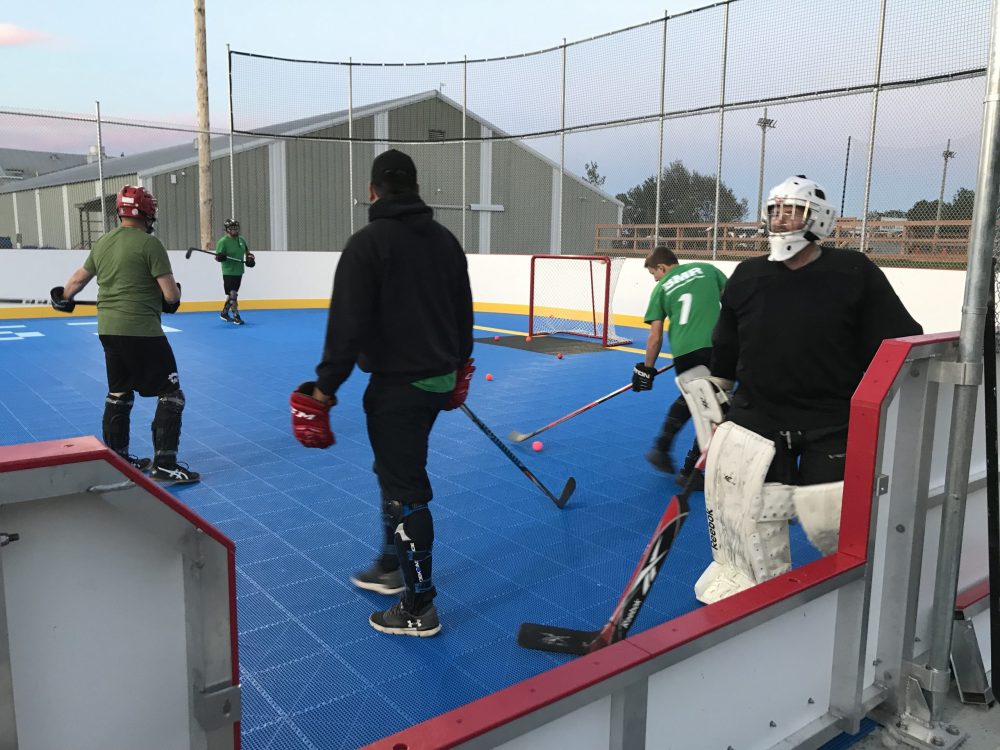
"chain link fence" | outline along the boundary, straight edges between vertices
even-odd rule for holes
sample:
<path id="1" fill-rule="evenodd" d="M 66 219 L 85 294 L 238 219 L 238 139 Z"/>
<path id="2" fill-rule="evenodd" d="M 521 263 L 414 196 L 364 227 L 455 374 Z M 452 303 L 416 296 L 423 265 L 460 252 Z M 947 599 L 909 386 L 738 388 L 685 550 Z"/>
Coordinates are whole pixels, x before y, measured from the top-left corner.
<path id="1" fill-rule="evenodd" d="M 644 255 L 659 241 L 686 258 L 740 259 L 764 251 L 758 213 L 768 188 L 791 174 L 805 174 L 822 183 L 842 214 L 831 243 L 868 252 L 879 264 L 939 268 L 964 268 L 974 194 L 989 27 L 990 0 L 926 0 L 917 14 L 907 0 L 800 0 L 792 14 L 782 0 L 732 0 L 580 41 L 515 56 L 411 64 L 301 61 L 230 51 L 231 123 L 212 137 L 213 221 L 220 235 L 224 218 L 236 217 L 253 250 L 336 250 L 367 221 L 369 164 L 378 153 L 395 146 L 412 154 L 418 166 L 422 195 L 470 253 Z M 123 183 L 139 182 L 152 190 L 161 204 L 158 234 L 174 250 L 198 244 L 197 156 L 194 127 L 104 117 L 0 110 L 0 246 L 86 247 L 114 217 L 107 201 Z"/>

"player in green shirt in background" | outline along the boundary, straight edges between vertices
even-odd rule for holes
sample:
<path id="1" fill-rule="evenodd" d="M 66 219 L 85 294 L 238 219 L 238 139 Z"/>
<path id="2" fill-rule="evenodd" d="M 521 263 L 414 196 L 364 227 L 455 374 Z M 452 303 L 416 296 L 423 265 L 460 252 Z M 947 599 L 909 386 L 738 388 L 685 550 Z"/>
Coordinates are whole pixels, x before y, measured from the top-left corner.
<path id="1" fill-rule="evenodd" d="M 633 391 L 651 390 L 656 370 L 655 364 L 662 347 L 665 320 L 669 320 L 668 337 L 677 376 L 697 366 L 710 367 L 712 344 L 712 332 L 719 317 L 721 292 L 726 282 L 726 276 L 712 264 L 696 262 L 680 264 L 675 254 L 665 246 L 657 246 L 645 260 L 644 266 L 656 281 L 644 318 L 650 326 L 644 361 L 636 365 L 633 371 Z M 656 469 L 672 474 L 676 468 L 669 452 L 675 436 L 690 418 L 690 411 L 682 394 L 673 402 L 653 447 L 645 456 Z M 676 481 L 685 484 L 701 454 L 696 441 L 687 456 Z"/>
<path id="2" fill-rule="evenodd" d="M 97 302 L 98 334 L 105 353 L 108 387 L 102 424 L 104 443 L 140 471 L 149 468 L 150 460 L 129 455 L 130 419 L 135 390 L 143 397 L 156 397 L 158 402 L 152 425 L 153 459 L 149 477 L 159 482 L 180 483 L 198 482 L 200 474 L 177 462 L 182 413 L 185 403 L 173 351 L 163 332 L 160 320 L 161 312 L 175 313 L 180 304 L 181 288 L 174 278 L 166 249 L 152 233 L 157 204 L 153 195 L 141 187 L 125 186 L 117 196 L 116 207 L 122 225 L 98 238 L 81 268 L 77 269 L 64 286 L 51 289 L 51 305 L 60 312 L 73 312 L 73 298 L 96 276 L 99 287 Z"/>
<path id="3" fill-rule="evenodd" d="M 225 235 L 218 240 L 215 250 L 216 260 L 222 264 L 223 283 L 226 300 L 220 316 L 224 320 L 240 325 L 245 324 L 239 313 L 238 302 L 238 295 L 245 267 L 253 268 L 255 264 L 255 256 L 249 251 L 246 241 L 240 234 L 240 223 L 234 219 L 227 219 L 224 223 Z M 228 316 L 231 310 L 234 317 Z"/>

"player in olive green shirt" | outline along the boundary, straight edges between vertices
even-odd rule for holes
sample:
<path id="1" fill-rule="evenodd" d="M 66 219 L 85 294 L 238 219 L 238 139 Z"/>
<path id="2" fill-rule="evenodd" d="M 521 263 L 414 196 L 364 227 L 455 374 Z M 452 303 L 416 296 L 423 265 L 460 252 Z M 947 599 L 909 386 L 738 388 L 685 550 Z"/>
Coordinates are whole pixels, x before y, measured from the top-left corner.
<path id="1" fill-rule="evenodd" d="M 240 223 L 234 219 L 227 219 L 224 223 L 226 234 L 218 240 L 215 248 L 216 260 L 222 264 L 223 285 L 226 298 L 220 317 L 228 322 L 243 326 L 244 322 L 239 313 L 238 302 L 238 295 L 245 267 L 255 267 L 255 256 L 249 251 L 246 241 L 240 234 Z M 233 318 L 229 317 L 229 311 L 233 311 Z"/>
<path id="2" fill-rule="evenodd" d="M 657 246 L 645 261 L 645 267 L 656 281 L 644 319 L 650 326 L 644 361 L 636 365 L 633 372 L 633 391 L 650 390 L 656 372 L 655 363 L 662 347 L 665 320 L 669 320 L 668 337 L 677 375 L 699 365 L 710 366 L 713 329 L 719 317 L 721 292 L 726 282 L 726 276 L 712 264 L 695 262 L 680 264 L 675 254 L 666 247 Z M 656 468 L 672 474 L 675 469 L 670 453 L 674 437 L 691 416 L 683 395 L 678 397 L 671 406 L 653 448 L 645 456 Z M 678 478 L 678 482 L 685 483 L 700 454 L 696 443 L 689 452 Z"/>
<path id="3" fill-rule="evenodd" d="M 151 234 L 156 217 L 156 199 L 142 187 L 125 186 L 117 197 L 117 212 L 122 225 L 98 239 L 81 268 L 74 272 L 64 286 L 52 289 L 52 306 L 59 311 L 72 313 L 74 297 L 96 276 L 99 287 L 97 302 L 98 333 L 105 352 L 108 391 L 102 423 L 105 444 L 140 471 L 150 467 L 150 460 L 129 455 L 130 419 L 135 390 L 144 397 L 157 397 L 158 403 L 152 424 L 153 458 L 149 476 L 156 481 L 188 483 L 199 481 L 199 474 L 176 461 L 185 399 L 180 387 L 175 358 L 160 324 L 161 312 L 174 313 L 180 304 L 181 289 L 174 279 L 168 256 L 161 242 Z"/>

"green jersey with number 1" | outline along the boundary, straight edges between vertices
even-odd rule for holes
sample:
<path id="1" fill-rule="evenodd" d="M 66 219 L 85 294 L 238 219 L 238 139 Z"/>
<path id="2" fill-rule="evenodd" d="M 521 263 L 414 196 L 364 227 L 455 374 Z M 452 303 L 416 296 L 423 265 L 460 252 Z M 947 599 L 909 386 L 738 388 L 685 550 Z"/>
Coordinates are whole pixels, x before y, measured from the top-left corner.
<path id="1" fill-rule="evenodd" d="M 693 351 L 711 346 L 713 329 L 719 317 L 721 292 L 726 282 L 726 276 L 712 264 L 695 262 L 677 265 L 656 284 L 652 292 L 644 319 L 647 324 L 659 320 L 669 319 L 668 336 L 671 353 L 676 357 Z"/>

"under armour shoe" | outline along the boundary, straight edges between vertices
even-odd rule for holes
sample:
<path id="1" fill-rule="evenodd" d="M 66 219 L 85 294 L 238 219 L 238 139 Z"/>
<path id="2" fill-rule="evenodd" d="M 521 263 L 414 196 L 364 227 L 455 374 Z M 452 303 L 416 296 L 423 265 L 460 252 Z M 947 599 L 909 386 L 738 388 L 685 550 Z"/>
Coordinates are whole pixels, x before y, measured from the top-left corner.
<path id="1" fill-rule="evenodd" d="M 227 322 L 233 322 L 233 320 L 228 314 L 228 312 L 220 312 L 220 313 L 219 317 L 223 320 Z"/>
<path id="2" fill-rule="evenodd" d="M 189 469 L 187 465 L 175 462 L 171 464 L 163 464 L 154 466 L 150 472 L 149 477 L 155 481 L 165 483 L 192 483 L 200 481 L 200 474 Z"/>
<path id="3" fill-rule="evenodd" d="M 670 474 L 675 473 L 675 467 L 669 453 L 653 448 L 644 455 L 647 461 L 658 470 Z"/>
<path id="4" fill-rule="evenodd" d="M 232 321 L 234 323 L 237 325 L 244 325 L 245 321 L 238 315 L 240 314 L 235 314 Z"/>
<path id="5" fill-rule="evenodd" d="M 437 634 L 441 628 L 436 609 L 433 603 L 427 605 L 419 615 L 409 612 L 405 609 L 402 600 L 385 611 L 375 612 L 370 616 L 369 621 L 372 627 L 381 632 L 394 635 L 404 635 L 420 637 L 429 637 Z"/>
<path id="6" fill-rule="evenodd" d="M 389 570 L 382 568 L 377 562 L 367 569 L 356 573 L 349 578 L 353 584 L 359 588 L 385 595 L 398 595 L 405 589 L 401 569 Z"/>

